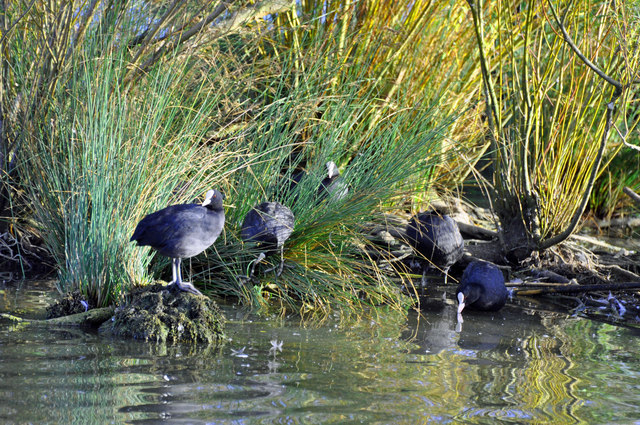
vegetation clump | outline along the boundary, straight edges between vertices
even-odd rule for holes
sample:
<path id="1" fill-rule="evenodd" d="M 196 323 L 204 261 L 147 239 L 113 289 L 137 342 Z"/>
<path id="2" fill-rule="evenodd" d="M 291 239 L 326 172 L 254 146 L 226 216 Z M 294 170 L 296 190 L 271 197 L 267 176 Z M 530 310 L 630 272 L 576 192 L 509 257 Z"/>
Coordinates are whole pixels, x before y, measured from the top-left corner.
<path id="1" fill-rule="evenodd" d="M 106 322 L 100 327 L 100 331 L 120 337 L 130 337 L 152 341 L 164 342 L 217 343 L 224 339 L 224 318 L 222 312 L 214 301 L 206 297 L 195 295 L 181 291 L 173 286 L 165 286 L 161 284 L 157 284 L 132 291 L 128 302 L 117 308 L 113 319 Z"/>
<path id="2" fill-rule="evenodd" d="M 640 52 L 637 48 L 639 8 L 620 2 L 528 2 L 384 2 L 365 0 L 354 2 L 214 2 L 191 8 L 191 2 L 176 2 L 171 8 L 139 7 L 134 2 L 90 2 L 82 8 L 75 2 L 0 2 L 0 43 L 7 66 L 0 67 L 0 210 L 8 220 L 0 220 L 0 257 L 29 266 L 28 252 L 36 252 L 27 235 L 33 232 L 58 272 L 60 293 L 79 290 L 94 307 L 112 307 L 134 286 L 166 275 L 167 261 L 129 242 L 136 224 L 143 216 L 172 204 L 191 202 L 211 186 L 226 194 L 224 239 L 213 250 L 192 259 L 189 281 L 205 283 L 210 294 L 237 299 L 242 305 L 322 316 L 336 310 L 366 311 L 369 306 L 386 305 L 404 312 L 411 302 L 399 288 L 412 286 L 413 271 L 400 262 L 409 255 L 398 241 L 397 257 L 385 238 L 381 249 L 362 232 L 363 225 L 389 232 L 386 219 L 426 210 L 435 198 L 480 187 L 491 207 L 487 243 L 465 249 L 485 259 L 520 270 L 576 232 L 592 195 L 609 202 L 591 202 L 593 212 L 611 217 L 619 215 L 619 195 L 638 189 L 637 155 L 623 161 L 616 155 L 638 151 L 638 95 Z M 277 260 L 254 261 L 259 252 L 241 237 L 243 218 L 256 205 L 266 201 L 282 203 L 295 215 L 295 227 L 284 245 L 283 273 L 271 273 Z M 318 196 L 328 162 L 336 165 L 348 190 L 340 199 Z M 191 334 L 171 322 L 165 333 Z"/>
<path id="3" fill-rule="evenodd" d="M 96 307 L 89 303 L 84 295 L 78 290 L 66 293 L 63 297 L 47 307 L 46 310 L 48 319 L 56 318 L 85 312 L 91 308 Z"/>

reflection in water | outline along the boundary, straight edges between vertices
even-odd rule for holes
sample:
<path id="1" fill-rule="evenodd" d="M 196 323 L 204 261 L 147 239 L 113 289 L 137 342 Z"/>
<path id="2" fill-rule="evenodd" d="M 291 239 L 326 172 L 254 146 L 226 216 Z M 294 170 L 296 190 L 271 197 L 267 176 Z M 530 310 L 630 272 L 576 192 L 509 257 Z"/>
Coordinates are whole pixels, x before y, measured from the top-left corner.
<path id="1" fill-rule="evenodd" d="M 397 317 L 382 317 L 345 326 L 335 323 L 316 328 L 301 327 L 293 322 L 252 317 L 237 309 L 227 308 L 228 330 L 232 340 L 220 347 L 149 344 L 141 341 L 119 341 L 78 329 L 40 329 L 0 322 L 0 423 L 156 423 L 167 420 L 173 423 L 402 423 L 600 423 L 640 421 L 637 404 L 640 394 L 639 339 L 636 331 L 566 316 L 543 314 L 510 306 L 496 313 L 465 312 L 463 325 L 457 329 L 456 307 L 440 298 L 423 302 L 423 315 L 410 314 L 408 322 L 397 323 Z M 41 293 L 27 291 L 18 296 L 30 307 Z M 3 295 L 15 300 L 11 287 Z"/>

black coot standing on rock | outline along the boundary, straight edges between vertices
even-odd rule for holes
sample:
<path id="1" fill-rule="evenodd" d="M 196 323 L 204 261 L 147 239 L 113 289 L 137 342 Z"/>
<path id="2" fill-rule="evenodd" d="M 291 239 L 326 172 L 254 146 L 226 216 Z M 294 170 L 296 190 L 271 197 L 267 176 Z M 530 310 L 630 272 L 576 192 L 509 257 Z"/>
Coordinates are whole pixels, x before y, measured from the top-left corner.
<path id="1" fill-rule="evenodd" d="M 456 291 L 456 295 L 458 300 L 458 313 L 462 312 L 464 308 L 468 308 L 480 310 L 495 311 L 500 309 L 505 305 L 508 295 L 508 291 L 505 285 L 503 273 L 498 267 L 491 263 L 483 261 L 472 261 L 466 268 L 462 277 L 461 282 Z"/>
<path id="2" fill-rule="evenodd" d="M 450 217 L 446 215 L 440 215 L 434 211 L 430 211 L 420 213 L 411 219 L 406 228 L 406 234 L 410 244 L 431 263 L 423 267 L 422 286 L 426 284 L 426 269 L 433 266 L 442 270 L 445 274 L 445 285 L 447 280 L 448 270 L 454 264 L 462 257 L 464 250 L 464 242 L 456 222 Z"/>
<path id="3" fill-rule="evenodd" d="M 241 236 L 244 241 L 248 242 L 252 241 L 256 243 L 261 252 L 259 256 L 253 263 L 249 277 L 253 276 L 256 264 L 263 260 L 266 256 L 274 254 L 279 250 L 281 259 L 280 265 L 278 269 L 277 276 L 281 274 L 284 266 L 283 251 L 285 242 L 290 236 L 294 227 L 294 215 L 289 208 L 277 202 L 264 202 L 253 208 L 246 215 L 241 228 Z"/>
<path id="4" fill-rule="evenodd" d="M 202 204 L 184 204 L 172 205 L 144 217 L 138 224 L 130 240 L 137 242 L 139 246 L 150 246 L 161 254 L 172 259 L 172 266 L 173 282 L 180 290 L 202 295 L 191 283 L 182 281 L 180 265 L 182 258 L 188 258 L 199 254 L 214 243 L 223 229 L 225 218 L 223 203 L 224 195 L 215 190 L 208 190 L 205 200 Z"/>

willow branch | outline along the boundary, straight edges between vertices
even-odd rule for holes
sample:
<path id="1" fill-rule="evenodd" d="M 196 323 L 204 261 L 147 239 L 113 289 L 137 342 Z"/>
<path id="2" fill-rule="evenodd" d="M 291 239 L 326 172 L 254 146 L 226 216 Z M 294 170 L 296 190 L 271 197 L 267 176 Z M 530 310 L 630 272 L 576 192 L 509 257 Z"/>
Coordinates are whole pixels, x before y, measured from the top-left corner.
<path id="1" fill-rule="evenodd" d="M 584 192 L 579 206 L 573 215 L 569 224 L 561 233 L 540 242 L 539 249 L 543 250 L 563 241 L 571 235 L 575 229 L 586 208 L 601 164 L 609 133 L 613 125 L 613 119 L 616 101 L 621 97 L 624 88 L 623 85 L 603 72 L 600 68 L 587 59 L 573 42 L 571 38 L 568 34 L 562 22 L 559 18 L 551 1 L 549 0 L 550 7 L 555 20 L 566 42 L 578 57 L 591 69 L 600 77 L 615 88 L 614 92 L 610 101 L 607 105 L 606 119 L 606 123 L 596 158 L 593 164 L 587 186 Z"/>
<path id="2" fill-rule="evenodd" d="M 32 0 L 32 1 L 21 16 L 17 18 L 15 22 L 12 23 L 6 31 L 2 34 L 2 38 L 0 38 L 0 46 L 4 42 L 5 38 L 10 34 L 14 26 L 28 14 L 33 7 L 36 1 L 37 0 Z M 3 12 L 4 14 L 4 9 Z"/>
<path id="3" fill-rule="evenodd" d="M 68 60 L 73 52 L 73 48 L 77 47 L 79 41 L 81 40 L 85 33 L 89 22 L 93 18 L 97 4 L 99 0 L 93 0 L 86 12 L 82 21 L 79 27 L 76 32 L 72 41 L 68 48 L 65 60 Z"/>
<path id="4" fill-rule="evenodd" d="M 123 83 L 128 84 L 143 73 L 160 59 L 166 53 L 175 49 L 201 31 L 204 27 L 212 22 L 226 11 L 234 1 L 224 1 L 214 9 L 214 11 L 201 21 L 189 29 L 181 33 L 177 39 L 162 46 L 151 55 L 139 68 L 135 68 L 132 72 L 126 76 Z"/>
<path id="5" fill-rule="evenodd" d="M 479 1 L 477 3 L 472 0 L 467 0 L 471 10 L 477 42 L 478 43 L 480 64 L 484 83 L 485 97 L 487 103 L 489 126 L 491 130 L 491 134 L 494 145 L 494 151 L 497 150 L 497 143 L 496 138 L 498 133 L 498 129 L 501 125 L 501 120 L 499 111 L 497 105 L 498 104 L 491 78 L 488 61 L 485 55 L 485 47 L 483 38 L 482 21 L 482 5 Z"/>
<path id="6" fill-rule="evenodd" d="M 183 2 L 182 0 L 175 0 L 173 4 L 169 7 L 165 13 L 158 21 L 152 29 L 148 31 L 143 39 L 136 55 L 132 60 L 132 64 L 135 64 L 139 58 L 141 56 L 152 39 L 158 32 L 160 28 L 166 21 Z"/>
<path id="7" fill-rule="evenodd" d="M 593 188 L 599 168 L 601 164 L 609 133 L 613 123 L 613 118 L 615 107 L 615 103 L 620 96 L 622 92 L 616 89 L 611 100 L 607 105 L 606 120 L 605 129 L 603 133 L 597 155 L 592 167 L 588 183 L 579 206 L 567 227 L 560 233 L 539 243 L 539 250 L 544 250 L 567 239 L 574 231 L 585 210 Z"/>
<path id="8" fill-rule="evenodd" d="M 569 46 L 580 59 L 599 76 L 607 82 L 615 87 L 617 91 L 621 91 L 623 88 L 622 84 L 609 76 L 596 65 L 589 60 L 580 50 L 575 44 L 565 28 L 563 23 L 558 16 L 551 0 L 548 1 L 553 16 L 566 42 Z"/>

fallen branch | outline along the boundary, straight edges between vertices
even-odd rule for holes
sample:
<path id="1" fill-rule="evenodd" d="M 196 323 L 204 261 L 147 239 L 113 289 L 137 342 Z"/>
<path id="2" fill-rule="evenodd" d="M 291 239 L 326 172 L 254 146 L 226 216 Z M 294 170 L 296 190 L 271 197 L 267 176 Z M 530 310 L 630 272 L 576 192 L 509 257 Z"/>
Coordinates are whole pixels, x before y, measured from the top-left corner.
<path id="1" fill-rule="evenodd" d="M 616 272 L 617 274 L 625 277 L 631 279 L 640 279 L 639 275 L 623 268 L 616 264 L 609 265 L 605 265 L 601 264 L 598 266 L 603 269 L 612 270 Z"/>
<path id="2" fill-rule="evenodd" d="M 584 293 L 596 291 L 620 291 L 640 289 L 640 282 L 621 282 L 623 283 L 605 284 L 582 285 L 570 284 L 547 283 L 527 284 L 518 284 L 517 286 L 522 288 L 513 287 L 513 293 L 516 295 L 539 295 L 554 294 L 577 293 Z"/>
<path id="3" fill-rule="evenodd" d="M 27 319 L 5 313 L 0 313 L 0 317 L 14 322 L 32 325 L 36 325 L 53 326 L 57 325 L 66 326 L 86 326 L 97 327 L 112 317 L 114 313 L 114 307 L 106 307 L 88 310 L 88 311 L 67 316 L 43 320 L 35 319 Z"/>
<path id="4" fill-rule="evenodd" d="M 623 190 L 623 192 L 633 200 L 636 205 L 640 206 L 640 195 L 636 194 L 632 189 L 628 187 L 624 187 Z"/>
<path id="5" fill-rule="evenodd" d="M 586 220 L 583 225 L 586 227 L 592 228 L 600 230 L 607 228 L 616 227 L 636 227 L 640 226 L 640 217 L 626 216 L 628 217 L 621 217 L 609 219 L 596 220 L 594 219 Z"/>
<path id="6" fill-rule="evenodd" d="M 458 226 L 460 231 L 465 236 L 465 240 L 470 238 L 488 241 L 494 240 L 498 240 L 498 233 L 494 231 L 477 226 L 464 223 L 460 222 L 456 222 Z"/>

